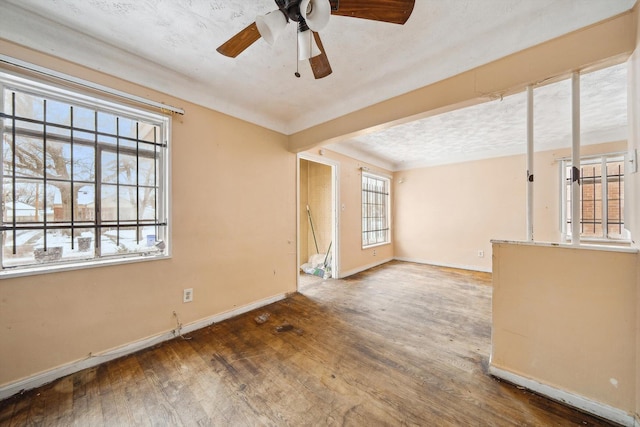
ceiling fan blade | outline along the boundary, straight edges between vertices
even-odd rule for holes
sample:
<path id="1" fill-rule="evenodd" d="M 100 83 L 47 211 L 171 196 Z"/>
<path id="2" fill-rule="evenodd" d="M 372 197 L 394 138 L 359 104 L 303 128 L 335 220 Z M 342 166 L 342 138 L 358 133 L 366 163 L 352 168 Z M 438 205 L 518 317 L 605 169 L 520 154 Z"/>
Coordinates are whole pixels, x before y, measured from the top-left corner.
<path id="1" fill-rule="evenodd" d="M 217 51 L 223 55 L 234 58 L 236 57 L 261 37 L 255 22 L 254 22 L 238 33 L 226 42 L 216 49 Z"/>
<path id="2" fill-rule="evenodd" d="M 409 18 L 414 8 L 415 0 L 330 0 L 333 15 L 338 15 L 380 21 L 399 24 L 405 24 Z"/>
<path id="3" fill-rule="evenodd" d="M 312 70 L 316 79 L 320 79 L 325 77 L 331 74 L 332 70 L 327 56 L 319 35 L 319 34 L 313 31 L 314 38 L 322 54 L 316 56 L 309 59 Z"/>

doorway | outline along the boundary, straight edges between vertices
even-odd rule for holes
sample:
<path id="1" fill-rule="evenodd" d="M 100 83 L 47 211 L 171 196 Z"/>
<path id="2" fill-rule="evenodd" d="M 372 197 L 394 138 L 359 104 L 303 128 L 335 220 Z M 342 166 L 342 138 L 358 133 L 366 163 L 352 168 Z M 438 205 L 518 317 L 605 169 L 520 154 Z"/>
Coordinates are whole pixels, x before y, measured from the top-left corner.
<path id="1" fill-rule="evenodd" d="M 322 157 L 317 157 L 307 154 L 298 154 L 298 288 L 325 280 L 329 278 L 339 277 L 338 265 L 337 210 L 337 177 L 338 163 Z"/>

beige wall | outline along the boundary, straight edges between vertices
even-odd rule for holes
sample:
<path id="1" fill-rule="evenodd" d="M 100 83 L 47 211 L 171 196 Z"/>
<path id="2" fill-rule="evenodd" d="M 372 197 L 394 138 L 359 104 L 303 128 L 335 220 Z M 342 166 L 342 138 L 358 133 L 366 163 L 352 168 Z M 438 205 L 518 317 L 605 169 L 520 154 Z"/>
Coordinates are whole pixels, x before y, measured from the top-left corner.
<path id="1" fill-rule="evenodd" d="M 631 56 L 629 62 L 629 95 L 628 99 L 629 105 L 629 151 L 640 154 L 640 53 L 637 47 L 640 43 L 640 28 L 638 24 L 640 17 L 640 9 L 637 4 L 634 10 L 634 17 L 636 21 L 636 50 Z M 628 226 L 631 231 L 635 247 L 640 247 L 640 168 L 639 171 L 627 176 L 626 185 L 626 193 L 635 195 L 628 205 Z M 640 290 L 636 296 L 636 307 L 637 311 L 635 341 L 636 345 L 636 394 L 635 407 L 636 419 L 640 420 Z M 639 269 L 638 282 L 640 287 L 640 267 Z"/>
<path id="2" fill-rule="evenodd" d="M 526 238 L 526 159 L 523 154 L 398 172 L 394 174 L 394 203 L 395 257 L 400 259 L 486 271 L 491 271 L 491 239 L 522 240 Z M 534 173 L 536 178 L 534 193 L 534 236 L 537 241 L 561 242 L 559 217 L 560 209 L 560 174 L 559 159 L 570 157 L 570 148 L 536 153 L 534 157 Z M 585 155 L 626 151 L 626 141 L 603 144 L 584 146 L 581 151 Z M 484 257 L 478 257 L 478 251 L 483 251 Z"/>
<path id="3" fill-rule="evenodd" d="M 396 258 L 427 263 L 490 271 L 491 267 L 491 251 L 490 238 L 516 239 L 525 237 L 525 196 L 522 176 L 525 169 L 524 156 L 511 156 L 500 158 L 398 172 L 394 173 L 394 192 L 395 214 L 394 219 Z M 480 250 L 485 252 L 483 258 L 477 257 Z"/>
<path id="4" fill-rule="evenodd" d="M 492 353 L 491 364 L 496 367 L 573 394 L 579 395 L 631 414 L 635 413 L 636 379 L 636 341 L 638 254 L 597 250 L 523 244 L 495 243 L 494 251 L 492 310 L 493 314 Z"/>
<path id="5" fill-rule="evenodd" d="M 117 89 L 184 108 L 187 114 L 174 117 L 172 125 L 172 231 L 173 255 L 172 259 L 0 280 L 0 386 L 98 353 L 174 329 L 176 325 L 172 312 L 176 311 L 184 325 L 270 297 L 294 291 L 296 284 L 296 156 L 286 150 L 287 140 L 285 136 L 204 108 L 0 41 L 0 51 L 4 54 Z M 194 303 L 182 304 L 182 289 L 188 287 L 194 288 Z"/>

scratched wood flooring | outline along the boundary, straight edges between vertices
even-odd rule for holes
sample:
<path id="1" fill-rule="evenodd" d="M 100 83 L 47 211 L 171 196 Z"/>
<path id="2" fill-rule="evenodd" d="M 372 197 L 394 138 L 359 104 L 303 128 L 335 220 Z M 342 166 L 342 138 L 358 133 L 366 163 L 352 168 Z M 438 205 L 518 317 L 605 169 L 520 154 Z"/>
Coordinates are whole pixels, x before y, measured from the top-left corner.
<path id="1" fill-rule="evenodd" d="M 371 426 L 520 426 L 611 425 L 603 421 L 495 379 L 487 374 L 491 329 L 490 325 L 491 275 L 399 262 L 392 262 L 344 280 L 330 280 L 303 286 L 297 295 L 264 308 L 206 328 L 190 335 L 190 340 L 178 339 L 61 379 L 53 383 L 0 402 L 0 425 L 98 426 L 102 425 L 213 426 L 322 426 L 326 425 Z M 265 312 L 271 316 L 261 325 L 254 319 Z"/>

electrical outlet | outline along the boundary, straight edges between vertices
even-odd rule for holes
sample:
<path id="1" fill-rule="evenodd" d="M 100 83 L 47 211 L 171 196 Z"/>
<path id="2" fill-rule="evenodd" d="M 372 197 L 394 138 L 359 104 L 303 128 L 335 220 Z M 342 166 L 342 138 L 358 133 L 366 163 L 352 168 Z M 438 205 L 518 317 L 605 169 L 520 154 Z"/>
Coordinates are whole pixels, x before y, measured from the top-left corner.
<path id="1" fill-rule="evenodd" d="M 484 256 L 484 252 L 483 250 L 479 250 L 478 253 L 478 257 L 483 258 Z"/>
<path id="2" fill-rule="evenodd" d="M 188 288 L 183 290 L 183 303 L 193 302 L 193 288 Z"/>
<path id="3" fill-rule="evenodd" d="M 376 250 L 374 248 L 373 252 L 373 256 L 376 256 L 377 254 Z"/>

